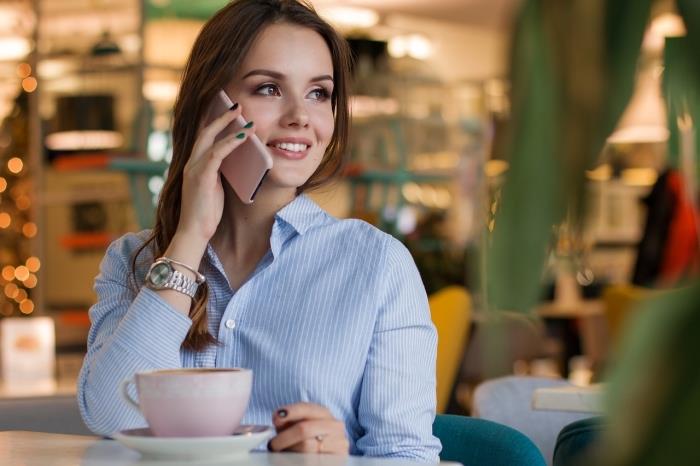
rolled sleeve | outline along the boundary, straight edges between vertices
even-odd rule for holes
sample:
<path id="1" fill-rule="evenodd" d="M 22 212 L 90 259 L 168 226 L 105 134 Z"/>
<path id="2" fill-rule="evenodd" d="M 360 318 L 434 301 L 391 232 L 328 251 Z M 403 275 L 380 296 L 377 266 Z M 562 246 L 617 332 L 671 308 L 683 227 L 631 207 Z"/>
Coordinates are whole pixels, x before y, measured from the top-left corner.
<path id="1" fill-rule="evenodd" d="M 100 435 L 110 435 L 120 430 L 147 425 L 141 414 L 129 407 L 118 392 L 121 381 L 133 376 L 135 372 L 163 368 L 181 368 L 180 348 L 191 326 L 191 320 L 177 311 L 150 289 L 144 288 L 136 290 L 129 286 L 129 261 L 132 253 L 143 241 L 138 235 L 130 234 L 114 242 L 109 248 L 100 266 L 100 272 L 95 281 L 97 302 L 90 310 L 91 327 L 88 337 L 88 348 L 78 380 L 78 403 L 83 420 L 90 429 Z"/>
<path id="2" fill-rule="evenodd" d="M 357 440 L 357 448 L 366 456 L 397 457 L 428 463 L 437 463 L 441 445 L 439 440 L 432 435 L 432 425 L 435 417 L 436 395 L 435 361 L 437 346 L 437 333 L 431 320 L 426 293 L 412 257 L 401 243 L 392 238 L 387 243 L 385 264 L 381 272 L 382 281 L 378 293 L 379 311 L 369 351 L 361 388 L 358 417 L 365 434 Z"/>

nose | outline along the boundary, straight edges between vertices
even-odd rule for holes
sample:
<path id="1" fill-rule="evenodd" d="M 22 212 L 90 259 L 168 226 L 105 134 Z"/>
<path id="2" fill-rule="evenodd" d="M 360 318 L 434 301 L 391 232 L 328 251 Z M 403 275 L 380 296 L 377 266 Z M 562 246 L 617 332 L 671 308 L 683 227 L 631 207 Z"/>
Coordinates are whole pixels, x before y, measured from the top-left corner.
<path id="1" fill-rule="evenodd" d="M 309 122 L 309 115 L 303 98 L 295 98 L 289 100 L 284 112 L 281 123 L 286 127 L 299 127 L 303 128 L 308 126 Z"/>

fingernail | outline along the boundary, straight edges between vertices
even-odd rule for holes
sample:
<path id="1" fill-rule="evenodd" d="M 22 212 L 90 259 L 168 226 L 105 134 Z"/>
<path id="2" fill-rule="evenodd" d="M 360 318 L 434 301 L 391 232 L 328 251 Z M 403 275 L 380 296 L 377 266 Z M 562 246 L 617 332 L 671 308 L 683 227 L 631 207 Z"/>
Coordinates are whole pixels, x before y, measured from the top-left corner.
<path id="1" fill-rule="evenodd" d="M 268 442 L 267 445 L 267 450 L 271 452 L 273 451 L 271 444 L 271 442 Z"/>
<path id="2" fill-rule="evenodd" d="M 229 109 L 231 111 L 232 111 L 237 109 L 239 104 L 237 102 L 233 104 Z"/>
<path id="3" fill-rule="evenodd" d="M 252 127 L 254 123 L 253 121 L 249 121 L 244 127 L 245 128 L 250 128 Z"/>
<path id="4" fill-rule="evenodd" d="M 243 139 L 245 137 L 245 133 L 241 132 L 242 133 L 238 133 L 236 136 L 237 139 Z"/>
<path id="5" fill-rule="evenodd" d="M 283 409 L 279 409 L 281 410 L 278 410 L 277 415 L 281 418 L 286 418 L 288 414 L 287 410 Z"/>

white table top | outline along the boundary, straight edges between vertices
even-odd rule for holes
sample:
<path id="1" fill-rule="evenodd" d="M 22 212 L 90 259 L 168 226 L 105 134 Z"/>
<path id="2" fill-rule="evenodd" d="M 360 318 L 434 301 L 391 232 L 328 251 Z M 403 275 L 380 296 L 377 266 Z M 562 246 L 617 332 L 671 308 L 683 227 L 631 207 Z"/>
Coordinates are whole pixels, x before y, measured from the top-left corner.
<path id="1" fill-rule="evenodd" d="M 147 461 L 141 460 L 140 454 L 112 440 L 102 440 L 97 437 L 79 436 L 17 431 L 0 432 L 0 465 L 45 466 L 125 466 L 129 465 L 154 466 L 177 466 L 175 462 Z M 244 464 L 254 466 L 416 466 L 415 462 L 386 459 L 309 454 L 283 453 L 252 453 L 244 460 L 233 462 L 215 463 L 220 466 Z M 197 466 L 214 465 L 211 463 L 187 462 L 180 465 Z M 442 462 L 444 466 L 450 465 L 457 466 L 457 463 Z"/>
<path id="2" fill-rule="evenodd" d="M 534 409 L 539 410 L 545 410 L 566 411 L 598 414 L 603 412 L 603 398 L 604 394 L 601 384 L 596 384 L 583 387 L 577 386 L 573 386 L 542 388 L 536 389 L 533 394 L 532 404 Z"/>

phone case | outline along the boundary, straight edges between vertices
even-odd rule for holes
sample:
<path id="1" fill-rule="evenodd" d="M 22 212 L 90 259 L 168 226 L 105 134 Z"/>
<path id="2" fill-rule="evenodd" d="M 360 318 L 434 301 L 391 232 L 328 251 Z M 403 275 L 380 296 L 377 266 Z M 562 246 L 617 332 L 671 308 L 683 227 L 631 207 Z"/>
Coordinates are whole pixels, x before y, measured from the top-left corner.
<path id="1" fill-rule="evenodd" d="M 249 135 L 245 142 L 232 151 L 222 162 L 220 171 L 226 180 L 243 203 L 248 204 L 252 203 L 267 173 L 273 166 L 272 157 L 265 146 L 254 133 Z M 217 93 L 209 119 L 211 121 L 229 110 L 233 103 L 223 89 Z M 240 116 L 217 135 L 215 142 L 242 129 L 247 122 Z"/>

